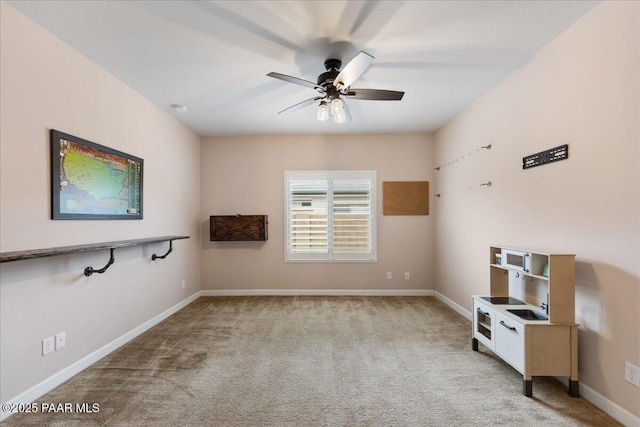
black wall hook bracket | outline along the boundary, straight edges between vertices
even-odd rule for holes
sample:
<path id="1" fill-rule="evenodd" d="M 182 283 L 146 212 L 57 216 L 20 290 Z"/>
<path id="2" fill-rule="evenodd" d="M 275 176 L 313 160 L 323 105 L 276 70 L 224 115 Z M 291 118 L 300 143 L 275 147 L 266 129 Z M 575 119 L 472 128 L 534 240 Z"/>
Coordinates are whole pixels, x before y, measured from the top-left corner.
<path id="1" fill-rule="evenodd" d="M 169 244 L 169 249 L 165 254 L 161 256 L 155 254 L 152 254 L 151 258 L 154 262 L 157 259 L 163 259 L 167 257 L 172 251 L 172 242 L 170 239 Z"/>
<path id="2" fill-rule="evenodd" d="M 114 262 L 115 261 L 114 256 L 114 249 L 110 247 L 110 258 L 107 264 L 101 269 L 97 270 L 90 266 L 85 268 L 84 273 L 85 276 L 90 276 L 94 273 L 98 273 L 101 274 L 105 272 Z"/>

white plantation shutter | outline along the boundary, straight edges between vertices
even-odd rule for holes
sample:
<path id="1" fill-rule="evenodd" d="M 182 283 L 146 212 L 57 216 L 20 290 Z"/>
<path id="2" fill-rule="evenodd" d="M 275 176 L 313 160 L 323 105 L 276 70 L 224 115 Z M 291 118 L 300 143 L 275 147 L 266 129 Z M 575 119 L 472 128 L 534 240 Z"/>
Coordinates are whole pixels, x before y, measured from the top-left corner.
<path id="1" fill-rule="evenodd" d="M 289 235 L 290 249 L 292 253 L 321 253 L 326 254 L 328 250 L 328 180 L 299 179 L 289 181 Z"/>
<path id="2" fill-rule="evenodd" d="M 286 236 L 285 261 L 375 261 L 375 197 L 376 175 L 375 171 L 323 171 L 321 172 L 285 172 L 285 229 Z"/>
<path id="3" fill-rule="evenodd" d="M 333 225 L 332 230 L 333 250 L 335 254 L 362 253 L 369 253 L 371 249 L 371 181 L 364 179 L 352 180 L 333 180 Z"/>

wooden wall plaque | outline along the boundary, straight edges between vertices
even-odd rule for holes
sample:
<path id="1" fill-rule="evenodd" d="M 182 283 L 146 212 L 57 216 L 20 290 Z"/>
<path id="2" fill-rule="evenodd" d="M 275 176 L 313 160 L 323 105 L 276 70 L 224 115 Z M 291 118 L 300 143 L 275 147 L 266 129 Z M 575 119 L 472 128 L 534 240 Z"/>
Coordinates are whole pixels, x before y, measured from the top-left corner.
<path id="1" fill-rule="evenodd" d="M 268 240 L 268 215 L 228 215 L 226 216 L 210 216 L 210 241 L 264 241 Z"/>
<path id="2" fill-rule="evenodd" d="M 409 181 L 407 182 L 383 182 L 383 215 L 429 215 L 429 181 Z"/>

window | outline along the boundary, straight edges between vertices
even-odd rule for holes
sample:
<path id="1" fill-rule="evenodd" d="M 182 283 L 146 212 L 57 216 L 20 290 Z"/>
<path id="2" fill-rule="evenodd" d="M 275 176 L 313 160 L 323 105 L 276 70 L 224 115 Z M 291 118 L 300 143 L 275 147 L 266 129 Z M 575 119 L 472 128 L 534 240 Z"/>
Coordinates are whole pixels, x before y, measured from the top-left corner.
<path id="1" fill-rule="evenodd" d="M 285 172 L 285 261 L 376 261 L 375 219 L 376 205 L 375 201 L 376 171 L 320 171 L 318 172 Z"/>

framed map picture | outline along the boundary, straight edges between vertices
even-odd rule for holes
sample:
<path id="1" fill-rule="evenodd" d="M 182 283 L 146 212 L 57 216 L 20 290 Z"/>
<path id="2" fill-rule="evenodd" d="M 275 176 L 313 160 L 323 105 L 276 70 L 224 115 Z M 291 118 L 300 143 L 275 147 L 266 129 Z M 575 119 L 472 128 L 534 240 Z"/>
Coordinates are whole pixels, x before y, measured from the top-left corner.
<path id="1" fill-rule="evenodd" d="M 52 219 L 77 220 L 87 219 L 100 220 L 143 219 L 143 159 L 70 135 L 51 129 L 52 215 Z"/>

